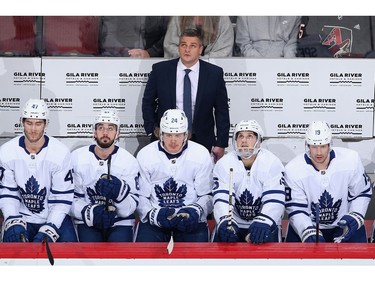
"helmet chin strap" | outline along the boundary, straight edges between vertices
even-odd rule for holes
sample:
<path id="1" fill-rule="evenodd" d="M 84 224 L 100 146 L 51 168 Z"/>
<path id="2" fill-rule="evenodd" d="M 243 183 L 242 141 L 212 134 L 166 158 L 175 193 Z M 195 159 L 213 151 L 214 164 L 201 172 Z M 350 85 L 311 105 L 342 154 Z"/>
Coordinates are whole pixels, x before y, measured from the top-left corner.
<path id="1" fill-rule="evenodd" d="M 238 146 L 236 150 L 238 155 L 241 159 L 249 160 L 254 154 L 255 156 L 258 152 L 260 147 L 258 145 L 259 142 L 258 141 L 254 144 L 253 148 L 247 148 L 249 147 L 242 148 L 238 148 Z"/>

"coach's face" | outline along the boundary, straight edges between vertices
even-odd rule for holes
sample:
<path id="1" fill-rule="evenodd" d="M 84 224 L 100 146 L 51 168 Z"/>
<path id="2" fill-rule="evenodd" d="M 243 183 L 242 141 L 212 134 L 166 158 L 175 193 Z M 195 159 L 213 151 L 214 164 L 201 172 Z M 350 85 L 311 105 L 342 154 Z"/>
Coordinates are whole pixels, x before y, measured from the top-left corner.
<path id="1" fill-rule="evenodd" d="M 203 50 L 203 46 L 201 45 L 198 37 L 194 37 L 182 36 L 180 40 L 179 46 L 178 46 L 180 58 L 182 63 L 188 68 L 192 66 L 198 61 Z"/>

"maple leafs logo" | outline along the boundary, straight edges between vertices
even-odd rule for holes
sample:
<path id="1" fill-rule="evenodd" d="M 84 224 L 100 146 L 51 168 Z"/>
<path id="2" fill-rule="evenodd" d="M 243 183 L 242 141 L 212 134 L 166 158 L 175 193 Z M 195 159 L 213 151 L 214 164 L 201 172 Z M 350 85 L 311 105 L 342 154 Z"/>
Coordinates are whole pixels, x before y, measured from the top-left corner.
<path id="1" fill-rule="evenodd" d="M 235 209 L 236 207 L 238 213 L 241 218 L 248 221 L 253 219 L 253 218 L 259 214 L 261 207 L 261 199 L 259 196 L 254 202 L 254 198 L 253 196 L 249 190 L 245 190 L 240 196 L 238 200 L 236 197 L 235 204 Z"/>
<path id="2" fill-rule="evenodd" d="M 98 184 L 98 180 L 95 185 L 95 190 L 90 187 L 87 187 L 86 191 L 91 204 L 105 204 L 106 200 L 107 199 L 103 196 L 102 196 L 100 191 L 101 189 L 99 185 Z"/>
<path id="3" fill-rule="evenodd" d="M 337 200 L 335 203 L 331 195 L 325 190 L 320 197 L 318 201 L 319 205 L 319 222 L 322 224 L 331 224 L 336 220 L 342 203 L 342 199 Z M 311 209 L 313 216 L 314 214 L 314 219 L 312 220 L 316 221 L 316 216 L 315 218 L 316 210 L 316 203 L 312 202 L 311 205 Z"/>
<path id="4" fill-rule="evenodd" d="M 19 187 L 20 193 L 22 198 L 25 205 L 33 214 L 37 213 L 41 213 L 44 209 L 44 204 L 47 192 L 46 186 L 40 190 L 39 191 L 40 186 L 38 182 L 34 177 L 35 176 L 31 176 L 27 181 L 25 185 L 25 190 Z"/>
<path id="5" fill-rule="evenodd" d="M 187 192 L 187 188 L 186 184 L 182 184 L 179 188 L 178 186 L 174 179 L 171 177 L 164 183 L 162 188 L 160 185 L 155 185 L 154 189 L 159 202 L 159 206 L 164 207 L 171 207 L 175 208 L 182 207 L 185 200 L 182 198 L 185 198 Z"/>

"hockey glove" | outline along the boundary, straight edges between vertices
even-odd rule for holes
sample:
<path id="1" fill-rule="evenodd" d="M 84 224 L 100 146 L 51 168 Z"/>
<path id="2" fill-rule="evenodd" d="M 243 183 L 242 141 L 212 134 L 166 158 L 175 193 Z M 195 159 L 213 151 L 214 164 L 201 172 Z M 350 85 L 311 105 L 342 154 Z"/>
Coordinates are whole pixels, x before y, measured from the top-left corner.
<path id="1" fill-rule="evenodd" d="M 4 231 L 3 242 L 28 242 L 28 233 L 26 229 L 27 224 L 26 223 L 22 218 L 22 216 L 11 216 L 5 221 L 4 226 Z"/>
<path id="2" fill-rule="evenodd" d="M 186 207 L 180 209 L 177 214 L 178 220 L 177 225 L 177 229 L 182 232 L 192 232 L 196 230 L 199 224 L 200 212 L 197 208 L 193 207 Z"/>
<path id="3" fill-rule="evenodd" d="M 350 212 L 349 214 L 343 216 L 339 222 L 338 223 L 338 227 L 339 225 L 342 229 L 342 235 L 334 238 L 334 242 L 339 243 L 348 241 L 355 233 L 359 228 L 363 226 L 364 222 L 364 219 L 362 215 L 358 213 L 354 212 Z"/>
<path id="4" fill-rule="evenodd" d="M 153 225 L 157 226 L 161 228 L 170 229 L 174 228 L 177 222 L 177 217 L 175 213 L 175 208 L 164 207 L 162 208 L 156 208 L 152 209 L 149 213 L 149 220 L 151 225 Z"/>
<path id="5" fill-rule="evenodd" d="M 304 242 L 308 242 L 306 243 L 313 242 L 325 242 L 325 240 L 321 231 L 319 231 L 318 239 L 320 239 L 317 241 L 316 229 L 312 226 L 308 226 L 302 233 L 302 236 L 301 241 Z"/>
<path id="6" fill-rule="evenodd" d="M 249 233 L 246 240 L 255 244 L 259 244 L 267 242 L 271 233 L 277 229 L 276 223 L 275 223 L 273 219 L 265 215 L 261 214 L 260 214 L 254 218 L 249 228 Z"/>
<path id="7" fill-rule="evenodd" d="M 56 242 L 58 239 L 59 238 L 58 229 L 53 223 L 49 223 L 40 227 L 39 231 L 35 236 L 33 240 L 33 242 L 43 242 L 44 239 L 48 239 L 48 242 Z"/>
<path id="8" fill-rule="evenodd" d="M 230 228 L 228 225 L 228 218 L 223 218 L 219 223 L 217 230 L 217 234 L 220 242 L 237 242 L 239 241 L 238 232 L 239 234 L 239 229 L 237 224 L 235 220 L 233 218 L 232 220 Z"/>
<path id="9" fill-rule="evenodd" d="M 98 179 L 97 186 L 99 187 L 99 191 L 101 195 L 109 199 L 111 199 L 118 203 L 124 200 L 129 193 L 130 192 L 130 188 L 128 184 L 124 181 L 121 180 L 115 176 L 111 175 L 108 179 L 108 174 L 103 174 L 99 180 Z"/>
<path id="10" fill-rule="evenodd" d="M 90 204 L 83 208 L 82 212 L 81 212 L 83 220 L 86 225 L 90 227 L 94 227 L 100 229 L 106 229 L 111 227 L 115 223 L 116 211 L 110 211 L 106 210 L 105 205 L 101 204 Z"/>

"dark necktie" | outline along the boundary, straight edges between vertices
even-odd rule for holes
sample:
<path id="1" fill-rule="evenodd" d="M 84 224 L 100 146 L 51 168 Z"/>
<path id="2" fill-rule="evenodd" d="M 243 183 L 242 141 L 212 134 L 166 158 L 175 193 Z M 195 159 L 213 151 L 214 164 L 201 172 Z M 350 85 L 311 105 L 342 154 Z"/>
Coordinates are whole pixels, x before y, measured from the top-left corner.
<path id="1" fill-rule="evenodd" d="M 185 69 L 184 85 L 183 96 L 183 108 L 188 120 L 188 129 L 191 133 L 192 131 L 192 107 L 191 88 L 191 84 L 190 79 L 188 74 L 189 74 L 191 70 L 189 69 Z"/>

